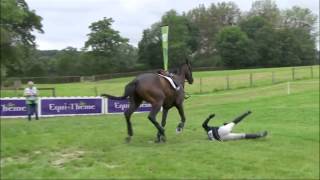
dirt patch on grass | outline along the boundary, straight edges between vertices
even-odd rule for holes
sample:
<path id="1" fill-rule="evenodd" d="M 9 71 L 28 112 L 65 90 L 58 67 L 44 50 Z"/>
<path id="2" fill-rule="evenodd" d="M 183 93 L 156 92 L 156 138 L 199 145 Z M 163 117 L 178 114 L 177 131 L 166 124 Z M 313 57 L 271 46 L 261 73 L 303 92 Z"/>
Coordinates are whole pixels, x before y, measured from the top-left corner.
<path id="1" fill-rule="evenodd" d="M 51 165 L 58 167 L 63 167 L 65 164 L 75 160 L 80 159 L 84 156 L 85 152 L 84 151 L 76 150 L 65 150 L 61 152 L 58 152 L 52 153 L 52 155 L 54 158 L 54 160 L 50 161 Z"/>
<path id="2" fill-rule="evenodd" d="M 33 153 L 37 155 L 42 154 L 42 152 L 40 151 L 34 151 Z"/>
<path id="3" fill-rule="evenodd" d="M 50 158 L 49 159 L 49 163 L 54 166 L 57 167 L 63 167 L 65 164 L 74 160 L 80 159 L 84 156 L 85 152 L 86 151 L 66 149 L 60 152 L 56 152 L 48 153 Z M 0 167 L 2 168 L 10 164 L 25 164 L 32 163 L 33 158 L 40 155 L 44 155 L 48 154 L 41 151 L 33 151 L 33 152 L 29 154 L 25 154 L 22 156 L 5 157 L 1 157 L 0 163 Z"/>
<path id="4" fill-rule="evenodd" d="M 120 165 L 112 164 L 104 163 L 103 164 L 104 166 L 109 169 L 112 169 L 117 168 L 122 166 Z"/>
<path id="5" fill-rule="evenodd" d="M 1 168 L 7 165 L 8 164 L 24 164 L 29 162 L 30 161 L 29 157 L 20 157 L 14 156 L 16 157 L 1 157 L 0 164 L 0 166 Z"/>

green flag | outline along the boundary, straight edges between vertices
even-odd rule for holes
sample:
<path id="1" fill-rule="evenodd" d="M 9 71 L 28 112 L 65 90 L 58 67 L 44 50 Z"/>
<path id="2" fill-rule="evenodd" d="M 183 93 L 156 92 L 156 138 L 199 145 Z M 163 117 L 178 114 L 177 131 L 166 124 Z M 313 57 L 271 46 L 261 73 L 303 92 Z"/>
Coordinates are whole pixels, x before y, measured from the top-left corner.
<path id="1" fill-rule="evenodd" d="M 166 70 L 167 72 L 168 68 L 168 35 L 169 27 L 167 26 L 163 26 L 161 27 L 162 37 L 162 42 L 163 54 L 164 66 L 164 70 Z"/>

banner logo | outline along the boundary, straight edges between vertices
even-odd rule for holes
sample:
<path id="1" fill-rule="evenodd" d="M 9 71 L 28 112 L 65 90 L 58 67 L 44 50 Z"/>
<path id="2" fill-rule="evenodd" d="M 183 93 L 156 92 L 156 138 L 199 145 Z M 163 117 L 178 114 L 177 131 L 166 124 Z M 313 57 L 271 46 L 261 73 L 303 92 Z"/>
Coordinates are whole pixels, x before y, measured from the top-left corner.
<path id="1" fill-rule="evenodd" d="M 41 111 L 42 115 L 53 115 L 58 114 L 56 115 L 71 114 L 93 114 L 102 113 L 102 98 L 100 99 L 41 99 Z"/>
<path id="2" fill-rule="evenodd" d="M 129 101 L 127 100 L 116 100 L 108 99 L 107 101 L 108 105 L 107 108 L 108 106 L 107 112 L 110 113 L 121 113 L 126 111 L 129 107 Z M 136 112 L 149 112 L 151 110 L 151 106 L 152 107 L 150 103 L 142 103 L 138 109 L 137 108 Z"/>

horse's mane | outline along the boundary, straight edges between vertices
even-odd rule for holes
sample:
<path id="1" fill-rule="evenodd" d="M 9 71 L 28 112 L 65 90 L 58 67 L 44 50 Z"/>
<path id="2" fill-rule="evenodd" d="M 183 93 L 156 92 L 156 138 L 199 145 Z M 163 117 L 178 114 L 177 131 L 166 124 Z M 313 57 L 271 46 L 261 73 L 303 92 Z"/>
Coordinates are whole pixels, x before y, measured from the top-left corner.
<path id="1" fill-rule="evenodd" d="M 179 75 L 180 73 L 180 71 L 183 66 L 184 65 L 187 63 L 182 63 L 184 64 L 177 65 L 179 66 L 171 69 L 169 69 L 169 73 L 171 73 Z"/>
<path id="2" fill-rule="evenodd" d="M 180 70 L 180 68 L 173 68 L 169 70 L 169 73 L 178 74 L 179 74 Z"/>

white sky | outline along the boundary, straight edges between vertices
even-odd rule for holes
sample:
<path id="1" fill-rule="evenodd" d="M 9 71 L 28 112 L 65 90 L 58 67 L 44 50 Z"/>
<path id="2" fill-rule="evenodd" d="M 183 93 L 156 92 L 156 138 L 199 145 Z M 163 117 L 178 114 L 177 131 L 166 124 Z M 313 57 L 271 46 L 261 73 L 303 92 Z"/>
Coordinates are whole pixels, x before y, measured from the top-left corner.
<path id="1" fill-rule="evenodd" d="M 104 17 L 111 17 L 115 21 L 112 27 L 120 32 L 121 36 L 128 38 L 131 45 L 136 46 L 141 39 L 143 30 L 150 27 L 153 23 L 158 22 L 163 14 L 171 9 L 175 9 L 179 12 L 187 11 L 196 7 L 200 4 L 208 5 L 212 3 L 222 2 L 224 0 L 26 0 L 30 8 L 43 18 L 42 22 L 45 33 L 41 34 L 35 33 L 36 37 L 36 42 L 39 49 L 43 50 L 56 49 L 60 50 L 70 46 L 77 48 L 82 48 L 87 38 L 89 31 L 88 26 L 93 22 L 100 20 Z M 288 9 L 295 5 L 302 7 L 311 9 L 313 13 L 319 15 L 319 0 L 275 0 L 280 9 Z M 239 7 L 243 11 L 248 11 L 251 7 L 253 0 L 233 0 Z"/>

